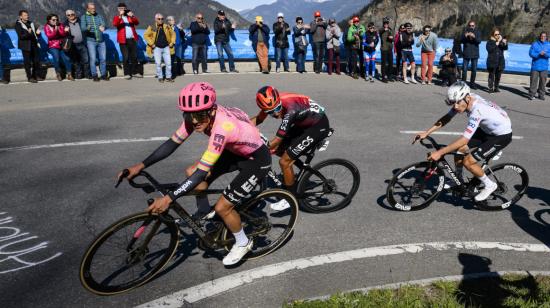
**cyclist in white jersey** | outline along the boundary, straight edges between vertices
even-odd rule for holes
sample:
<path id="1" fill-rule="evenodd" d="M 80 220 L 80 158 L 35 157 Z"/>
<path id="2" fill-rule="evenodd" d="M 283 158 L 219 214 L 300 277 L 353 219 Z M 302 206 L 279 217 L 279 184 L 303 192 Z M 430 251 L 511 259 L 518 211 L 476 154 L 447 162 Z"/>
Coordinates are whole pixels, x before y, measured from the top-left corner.
<path id="1" fill-rule="evenodd" d="M 511 122 L 506 112 L 496 104 L 470 92 L 470 88 L 464 81 L 458 81 L 449 87 L 446 102 L 449 106 L 453 106 L 451 110 L 441 118 L 429 129 L 415 137 L 415 141 L 419 139 L 424 139 L 433 132 L 444 126 L 458 113 L 465 113 L 469 116 L 468 124 L 462 136 L 452 143 L 430 154 L 429 160 L 437 161 L 446 154 L 456 151 L 466 154 L 470 148 L 477 147 L 474 151 L 469 153 L 463 158 L 456 156 L 455 161 L 457 168 L 457 176 L 462 177 L 462 165 L 484 184 L 484 188 L 475 197 L 475 201 L 482 201 L 488 198 L 497 188 L 497 184 L 488 178 L 483 170 L 477 162 L 489 160 L 512 141 Z"/>

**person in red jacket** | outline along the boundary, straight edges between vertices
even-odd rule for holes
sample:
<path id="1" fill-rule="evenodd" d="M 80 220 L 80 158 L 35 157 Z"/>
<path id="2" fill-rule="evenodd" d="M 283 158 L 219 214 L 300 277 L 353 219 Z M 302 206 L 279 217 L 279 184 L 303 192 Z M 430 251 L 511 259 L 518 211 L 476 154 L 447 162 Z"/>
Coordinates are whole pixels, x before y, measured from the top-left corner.
<path id="1" fill-rule="evenodd" d="M 140 74 L 134 74 L 137 63 L 137 48 L 138 36 L 134 26 L 139 25 L 139 21 L 132 11 L 128 9 L 126 3 L 119 3 L 117 7 L 118 11 L 118 15 L 113 17 L 113 26 L 117 28 L 117 38 L 123 58 L 123 69 L 125 78 L 129 80 L 134 76 L 140 78 L 144 77 Z"/>
<path id="2" fill-rule="evenodd" d="M 47 23 L 44 27 L 44 31 L 48 39 L 48 53 L 50 53 L 52 57 L 57 79 L 58 81 L 62 81 L 62 78 L 60 68 L 60 58 L 63 62 L 67 75 L 67 79 L 74 81 L 72 74 L 72 66 L 71 61 L 68 55 L 68 50 L 65 50 L 64 45 L 64 40 L 69 34 L 69 28 L 64 26 L 63 24 L 59 22 L 59 17 L 54 14 L 49 14 L 47 17 Z"/>

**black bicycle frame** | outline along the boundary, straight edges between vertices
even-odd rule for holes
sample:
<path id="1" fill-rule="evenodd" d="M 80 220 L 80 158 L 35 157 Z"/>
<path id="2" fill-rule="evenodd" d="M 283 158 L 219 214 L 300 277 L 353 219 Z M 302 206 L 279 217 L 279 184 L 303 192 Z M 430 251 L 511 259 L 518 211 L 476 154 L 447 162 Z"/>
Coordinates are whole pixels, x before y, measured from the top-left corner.
<path id="1" fill-rule="evenodd" d="M 171 204 L 169 209 L 172 209 L 199 237 L 208 247 L 214 249 L 228 243 L 217 240 L 208 235 L 182 206 L 178 202 L 174 201 Z M 170 191 L 179 187 L 178 183 L 161 184 L 148 173 L 142 170 L 138 175 L 146 178 L 150 183 L 136 183 L 133 179 L 128 181 L 133 188 L 139 188 L 143 190 L 147 193 L 158 191 L 164 196 Z M 220 194 L 224 191 L 221 189 L 212 189 L 198 192 L 196 191 L 191 192 L 187 195 L 197 195 Z M 175 223 L 173 219 L 166 213 L 161 213 L 159 216 L 160 220 L 172 223 Z M 149 203 L 153 202 L 150 198 Z"/>

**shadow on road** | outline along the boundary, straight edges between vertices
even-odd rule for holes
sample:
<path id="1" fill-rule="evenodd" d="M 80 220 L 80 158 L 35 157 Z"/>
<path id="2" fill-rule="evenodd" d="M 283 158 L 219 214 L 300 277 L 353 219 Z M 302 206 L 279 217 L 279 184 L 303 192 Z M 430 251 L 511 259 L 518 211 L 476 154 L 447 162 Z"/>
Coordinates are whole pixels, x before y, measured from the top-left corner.
<path id="1" fill-rule="evenodd" d="M 550 190 L 538 187 L 528 187 L 526 195 L 531 199 L 543 201 L 539 205 L 547 207 L 542 209 L 537 210 L 532 216 L 527 209 L 518 204 L 510 208 L 511 215 L 514 222 L 524 231 L 536 239 L 549 247 L 550 247 L 550 206 Z"/>
<path id="2" fill-rule="evenodd" d="M 540 297 L 538 283 L 536 279 L 530 273 L 526 278 L 518 277 L 501 277 L 497 272 L 491 272 L 490 267 L 492 262 L 489 258 L 467 253 L 460 253 L 458 257 L 459 262 L 463 265 L 463 275 L 465 275 L 465 279 L 461 281 L 455 293 L 457 300 L 467 307 L 503 307 L 505 303 L 516 302 L 529 302 L 536 303 Z"/>

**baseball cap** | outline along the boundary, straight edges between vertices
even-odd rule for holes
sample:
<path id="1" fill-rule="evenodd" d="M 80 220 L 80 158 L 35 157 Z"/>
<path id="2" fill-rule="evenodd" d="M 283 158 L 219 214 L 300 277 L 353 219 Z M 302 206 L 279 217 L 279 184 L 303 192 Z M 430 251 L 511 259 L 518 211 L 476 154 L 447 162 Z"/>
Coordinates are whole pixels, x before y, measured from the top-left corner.
<path id="1" fill-rule="evenodd" d="M 320 11 L 316 11 L 314 14 L 314 17 L 321 17 L 321 12 Z"/>
<path id="2" fill-rule="evenodd" d="M 359 17 L 355 16 L 356 17 L 353 17 L 352 21 L 355 22 L 359 22 L 359 20 L 360 22 Z"/>
<path id="3" fill-rule="evenodd" d="M 225 16 L 225 14 L 224 10 L 219 10 L 217 13 L 218 15 Z"/>
<path id="4" fill-rule="evenodd" d="M 284 14 L 281 12 L 280 11 L 277 15 L 278 19 L 280 17 L 284 17 Z"/>
<path id="5" fill-rule="evenodd" d="M 256 22 L 260 21 L 258 22 L 263 22 L 263 17 L 261 16 L 256 16 L 255 19 Z"/>

